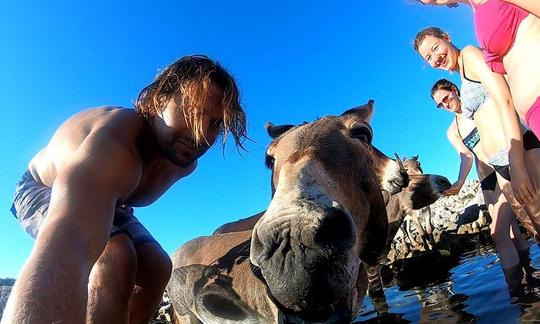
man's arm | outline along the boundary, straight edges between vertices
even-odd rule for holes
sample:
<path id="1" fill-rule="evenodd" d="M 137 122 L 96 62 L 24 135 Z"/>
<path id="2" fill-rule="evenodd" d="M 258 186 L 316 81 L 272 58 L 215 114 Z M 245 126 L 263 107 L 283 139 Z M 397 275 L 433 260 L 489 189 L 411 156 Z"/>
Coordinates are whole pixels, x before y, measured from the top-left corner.
<path id="1" fill-rule="evenodd" d="M 56 177 L 53 187 L 48 215 L 37 238 L 34 248 L 15 285 L 5 311 L 2 323 L 28 323 L 43 322 L 81 323 L 85 321 L 88 276 L 93 263 L 97 260 L 107 241 L 114 213 L 116 201 L 136 187 L 140 174 L 140 165 L 135 155 L 122 143 L 110 137 L 90 135 L 72 157 L 70 161 Z"/>

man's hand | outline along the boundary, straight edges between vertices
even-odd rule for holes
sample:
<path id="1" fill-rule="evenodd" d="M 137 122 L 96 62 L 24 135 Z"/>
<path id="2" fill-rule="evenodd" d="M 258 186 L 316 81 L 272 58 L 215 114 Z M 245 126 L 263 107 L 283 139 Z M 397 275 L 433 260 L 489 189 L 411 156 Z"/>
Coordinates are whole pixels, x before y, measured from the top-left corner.
<path id="1" fill-rule="evenodd" d="M 443 195 L 448 196 L 457 195 L 460 191 L 464 183 L 464 181 L 459 181 L 459 180 L 455 182 L 450 188 L 443 192 Z"/>
<path id="2" fill-rule="evenodd" d="M 510 168 L 511 186 L 515 197 L 518 202 L 523 205 L 527 205 L 533 201 L 535 192 L 534 188 L 531 183 L 528 175 L 525 168 Z"/>

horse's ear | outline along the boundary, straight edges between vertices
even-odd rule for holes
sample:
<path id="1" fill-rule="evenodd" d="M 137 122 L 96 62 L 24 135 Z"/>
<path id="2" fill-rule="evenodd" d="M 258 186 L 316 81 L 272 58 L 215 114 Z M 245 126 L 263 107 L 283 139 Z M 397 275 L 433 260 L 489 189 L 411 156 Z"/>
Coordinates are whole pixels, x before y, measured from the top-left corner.
<path id="1" fill-rule="evenodd" d="M 272 139 L 274 139 L 278 137 L 295 126 L 296 125 L 275 125 L 268 121 L 265 125 L 267 132 Z"/>
<path id="2" fill-rule="evenodd" d="M 349 109 L 343 113 L 342 112 L 341 116 L 350 115 L 355 115 L 361 119 L 369 123 L 371 119 L 374 111 L 374 100 L 370 99 L 366 104 Z"/>
<path id="3" fill-rule="evenodd" d="M 415 155 L 417 156 L 412 156 L 414 157 L 410 158 L 416 161 L 418 161 L 419 155 Z"/>

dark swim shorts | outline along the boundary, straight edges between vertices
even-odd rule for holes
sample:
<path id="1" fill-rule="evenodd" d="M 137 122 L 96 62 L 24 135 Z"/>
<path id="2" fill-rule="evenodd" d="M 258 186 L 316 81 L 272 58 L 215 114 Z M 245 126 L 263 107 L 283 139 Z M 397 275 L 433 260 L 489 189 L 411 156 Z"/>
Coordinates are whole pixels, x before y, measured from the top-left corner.
<path id="1" fill-rule="evenodd" d="M 35 180 L 30 172 L 26 171 L 16 186 L 15 196 L 11 211 L 20 223 L 22 228 L 33 238 L 35 239 L 43 222 L 47 215 L 52 189 Z M 157 242 L 143 225 L 138 220 L 134 215 L 133 207 L 125 205 L 117 205 L 111 230 L 110 237 L 122 233 L 126 234 L 132 241 L 135 246 L 149 242 Z"/>

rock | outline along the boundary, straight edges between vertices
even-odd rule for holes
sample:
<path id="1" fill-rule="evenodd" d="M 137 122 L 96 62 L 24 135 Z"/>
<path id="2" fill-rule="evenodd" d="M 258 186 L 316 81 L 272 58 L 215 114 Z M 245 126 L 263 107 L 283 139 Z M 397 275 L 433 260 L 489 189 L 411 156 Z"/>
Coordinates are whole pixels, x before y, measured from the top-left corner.
<path id="1" fill-rule="evenodd" d="M 15 279 L 9 278 L 0 278 L 0 319 L 2 318 L 3 312 L 5 308 L 7 300 L 10 294 L 13 284 L 14 286 Z"/>
<path id="2" fill-rule="evenodd" d="M 431 234 L 436 245 L 440 245 L 441 233 L 445 232 L 461 235 L 472 235 L 488 230 L 491 219 L 487 212 L 478 180 L 472 180 L 465 183 L 458 195 L 442 197 L 428 208 L 431 210 L 431 218 L 428 213 L 419 213 L 418 217 L 420 224 L 425 224 L 430 218 L 432 230 Z M 413 222 L 409 222 L 406 227 L 406 233 L 404 226 L 400 228 L 394 239 L 391 246 L 391 250 L 388 254 L 387 264 L 415 255 L 426 250 L 422 240 L 416 227 Z M 406 223 L 407 219 L 403 222 Z"/>
<path id="3" fill-rule="evenodd" d="M 161 302 L 160 303 L 149 324 L 167 324 L 172 323 L 173 310 L 172 305 L 166 291 L 165 291 Z"/>

